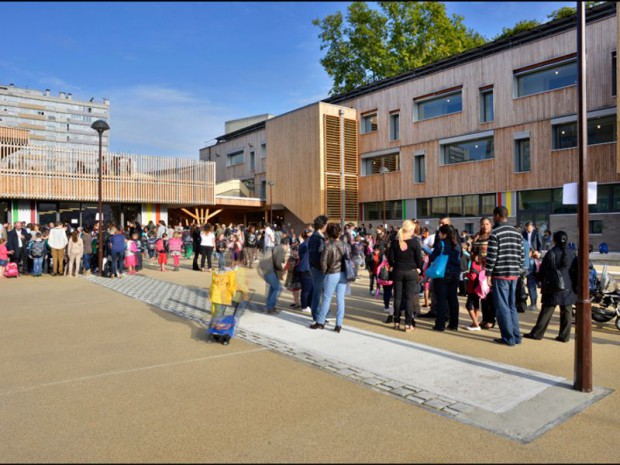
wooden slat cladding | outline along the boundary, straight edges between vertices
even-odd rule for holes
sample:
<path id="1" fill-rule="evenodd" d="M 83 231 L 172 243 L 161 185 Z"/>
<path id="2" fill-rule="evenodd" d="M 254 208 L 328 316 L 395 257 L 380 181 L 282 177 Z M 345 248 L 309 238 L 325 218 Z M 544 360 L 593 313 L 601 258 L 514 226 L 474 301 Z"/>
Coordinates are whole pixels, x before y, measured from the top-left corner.
<path id="1" fill-rule="evenodd" d="M 341 138 L 340 117 L 324 115 L 325 191 L 325 212 L 329 218 L 342 218 L 341 156 Z M 344 162 L 345 184 L 345 221 L 357 221 L 358 211 L 358 183 L 359 163 L 357 153 L 357 121 L 349 119 L 344 119 Z"/>
<path id="2" fill-rule="evenodd" d="M 175 205 L 215 204 L 214 188 L 215 176 L 214 163 L 169 157 L 141 156 L 104 152 L 102 159 L 102 182 L 103 200 L 107 202 L 132 202 L 159 203 Z M 0 197 L 9 198 L 89 201 L 98 200 L 98 151 L 49 146 L 10 146 L 3 144 L 0 149 L 11 153 L 0 160 Z"/>
<path id="3" fill-rule="evenodd" d="M 546 66 L 574 59 L 578 56 L 575 52 L 570 54 L 544 61 L 539 63 L 533 64 L 513 70 L 513 74 L 519 74 L 527 71 L 532 70 Z"/>

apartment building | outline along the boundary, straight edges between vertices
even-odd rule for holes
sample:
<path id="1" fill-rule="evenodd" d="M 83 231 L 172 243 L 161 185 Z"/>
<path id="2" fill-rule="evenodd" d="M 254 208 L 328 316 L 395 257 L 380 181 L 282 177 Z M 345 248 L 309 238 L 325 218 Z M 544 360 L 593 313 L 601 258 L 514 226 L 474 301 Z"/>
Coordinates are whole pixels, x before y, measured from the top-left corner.
<path id="1" fill-rule="evenodd" d="M 0 86 L 0 126 L 24 129 L 30 130 L 30 141 L 34 144 L 53 146 L 59 146 L 78 149 L 98 148 L 98 134 L 89 127 L 95 121 L 101 119 L 109 123 L 110 113 L 110 101 L 104 98 L 101 102 L 96 102 L 94 97 L 87 101 L 74 99 L 71 93 L 59 92 L 58 96 L 51 95 L 50 90 L 41 91 L 16 87 L 12 84 Z M 102 144 L 106 151 L 109 146 L 109 132 L 105 132 L 102 139 Z"/>
<path id="2" fill-rule="evenodd" d="M 261 193 L 266 205 L 278 211 L 276 221 L 306 223 L 319 211 L 339 221 L 344 194 L 345 210 L 357 212 L 354 221 L 399 224 L 404 218 L 417 218 L 435 230 L 440 216 L 450 215 L 458 229 L 474 232 L 481 217 L 491 214 L 495 205 L 506 205 L 515 225 L 534 220 L 540 229 L 566 230 L 574 243 L 578 240 L 576 206 L 562 204 L 563 185 L 578 180 L 576 17 L 550 22 L 527 32 L 493 42 L 403 74 L 371 84 L 222 136 L 210 150 L 222 155 L 215 159 L 217 182 L 250 175 L 251 147 L 265 147 L 259 179 Z M 590 206 L 590 243 L 607 242 L 612 250 L 620 250 L 620 183 L 617 149 L 617 72 L 618 22 L 615 3 L 609 2 L 588 10 L 586 28 L 587 58 L 588 178 L 598 183 L 597 203 Z M 346 124 L 328 126 L 326 118 L 341 111 L 354 123 L 353 135 L 342 129 Z M 344 155 L 347 138 L 356 155 L 352 160 Z M 338 158 L 326 163 L 327 152 Z M 317 118 L 304 118 L 314 110 Z M 264 192 L 270 184 L 271 195 Z"/>

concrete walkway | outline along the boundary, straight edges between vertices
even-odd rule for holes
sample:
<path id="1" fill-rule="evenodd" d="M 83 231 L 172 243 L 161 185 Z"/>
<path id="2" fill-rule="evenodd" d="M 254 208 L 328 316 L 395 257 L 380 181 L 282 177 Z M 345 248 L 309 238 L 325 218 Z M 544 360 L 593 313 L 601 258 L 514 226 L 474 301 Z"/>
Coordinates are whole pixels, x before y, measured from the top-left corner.
<path id="1" fill-rule="evenodd" d="M 591 394 L 576 393 L 567 379 L 492 361 L 470 357 L 410 341 L 378 334 L 353 327 L 346 327 L 340 335 L 331 330 L 309 330 L 310 318 L 297 312 L 282 312 L 277 316 L 266 315 L 261 306 L 254 304 L 240 314 L 240 337 L 367 385 L 440 413 L 519 441 L 528 442 L 611 392 L 607 388 L 596 387 Z M 207 325 L 209 318 L 202 310 L 210 307 L 207 291 L 192 291 L 182 286 L 140 276 L 126 276 L 123 280 L 89 277 L 91 281 L 127 295 L 155 305 L 164 310 Z"/>

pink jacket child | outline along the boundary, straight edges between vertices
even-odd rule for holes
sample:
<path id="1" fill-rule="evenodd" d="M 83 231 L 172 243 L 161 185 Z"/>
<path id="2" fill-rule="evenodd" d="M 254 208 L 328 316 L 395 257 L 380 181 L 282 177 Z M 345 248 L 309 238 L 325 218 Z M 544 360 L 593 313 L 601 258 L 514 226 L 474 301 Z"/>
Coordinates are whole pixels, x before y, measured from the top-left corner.
<path id="1" fill-rule="evenodd" d="M 139 253 L 137 245 L 134 240 L 127 240 L 127 250 L 125 256 L 125 265 L 132 271 L 136 264 L 137 259 L 136 254 Z"/>
<path id="2" fill-rule="evenodd" d="M 0 279 L 4 277 L 4 273 L 6 265 L 8 262 L 8 250 L 5 244 L 6 243 L 0 243 Z"/>
<path id="3" fill-rule="evenodd" d="M 377 284 L 383 286 L 389 286 L 393 285 L 393 281 L 389 280 L 384 280 L 380 279 L 381 270 L 389 266 L 388 260 L 384 257 L 380 264 L 377 267 L 376 273 L 377 279 Z M 375 296 L 376 297 L 378 297 L 380 289 L 378 285 L 377 288 Z"/>
<path id="4" fill-rule="evenodd" d="M 170 254 L 173 258 L 174 264 L 174 271 L 178 271 L 180 262 L 181 251 L 183 243 L 182 237 L 173 237 L 169 239 L 168 244 Z"/>

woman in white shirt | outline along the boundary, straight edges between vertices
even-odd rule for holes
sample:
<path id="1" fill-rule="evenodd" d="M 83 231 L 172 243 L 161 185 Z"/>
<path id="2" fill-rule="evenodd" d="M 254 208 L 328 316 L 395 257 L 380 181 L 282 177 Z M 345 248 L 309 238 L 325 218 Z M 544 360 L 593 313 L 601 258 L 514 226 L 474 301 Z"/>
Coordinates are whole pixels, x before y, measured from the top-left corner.
<path id="1" fill-rule="evenodd" d="M 212 270 L 212 255 L 214 250 L 215 244 L 215 236 L 212 230 L 212 226 L 208 224 L 203 228 L 200 235 L 201 239 L 200 245 L 201 261 L 201 271 L 205 272 L 205 257 L 207 260 L 208 266 L 208 270 Z"/>

